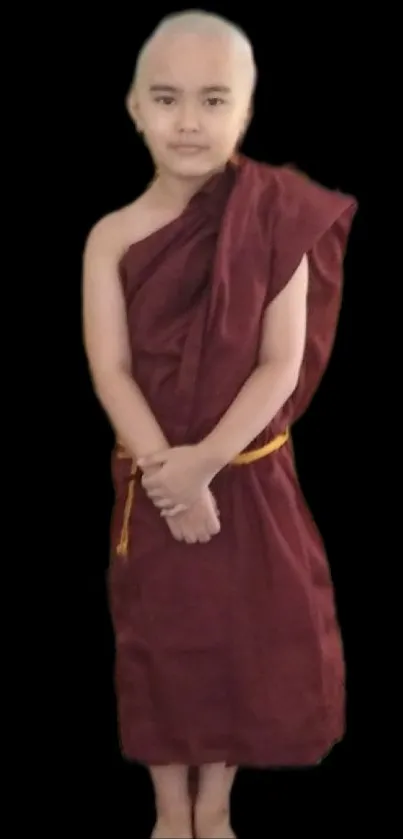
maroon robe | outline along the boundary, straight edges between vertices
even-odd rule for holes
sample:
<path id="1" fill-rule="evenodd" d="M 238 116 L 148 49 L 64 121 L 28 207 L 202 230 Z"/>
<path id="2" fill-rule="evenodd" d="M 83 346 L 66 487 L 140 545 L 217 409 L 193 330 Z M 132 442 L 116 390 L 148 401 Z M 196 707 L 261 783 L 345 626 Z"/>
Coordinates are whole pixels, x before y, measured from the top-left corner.
<path id="1" fill-rule="evenodd" d="M 298 484 L 290 441 L 276 452 L 250 465 L 227 466 L 211 484 L 221 513 L 221 532 L 206 544 L 190 545 L 176 541 L 138 483 L 130 516 L 128 556 L 120 556 L 117 549 L 123 521 L 131 463 L 112 455 L 116 498 L 112 521 L 112 552 L 108 583 L 116 645 L 116 686 L 122 750 L 126 757 L 148 764 L 203 764 L 213 762 L 254 766 L 309 765 L 318 762 L 344 734 L 345 674 L 343 651 L 329 568 L 324 548 Z M 217 174 L 193 197 L 180 217 L 129 248 L 119 264 L 132 350 L 133 374 L 171 445 L 197 443 L 217 425 L 257 363 L 264 310 L 291 278 L 305 252 L 309 255 L 310 275 L 306 350 L 298 387 L 283 409 L 249 448 L 260 447 L 301 417 L 316 390 L 331 353 L 340 307 L 344 253 L 357 204 L 353 198 L 324 188 L 291 169 L 273 167 L 241 157 Z"/>

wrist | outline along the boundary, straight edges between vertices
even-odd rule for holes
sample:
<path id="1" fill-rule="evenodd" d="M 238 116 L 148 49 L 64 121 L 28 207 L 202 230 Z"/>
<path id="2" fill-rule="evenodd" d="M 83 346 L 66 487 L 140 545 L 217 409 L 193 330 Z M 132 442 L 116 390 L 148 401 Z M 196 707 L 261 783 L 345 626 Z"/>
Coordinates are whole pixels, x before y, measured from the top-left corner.
<path id="1" fill-rule="evenodd" d="M 227 462 L 223 448 L 215 439 L 212 435 L 209 435 L 197 445 L 198 453 L 208 473 L 214 476 L 224 468 L 227 464 Z"/>

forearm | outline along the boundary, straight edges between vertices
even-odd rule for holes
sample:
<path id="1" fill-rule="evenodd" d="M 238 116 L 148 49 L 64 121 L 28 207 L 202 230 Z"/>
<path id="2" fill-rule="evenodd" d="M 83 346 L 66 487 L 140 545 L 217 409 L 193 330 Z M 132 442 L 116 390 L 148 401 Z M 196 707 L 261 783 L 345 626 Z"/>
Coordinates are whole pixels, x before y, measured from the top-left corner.
<path id="1" fill-rule="evenodd" d="M 119 371 L 104 378 L 102 382 L 95 384 L 96 394 L 110 421 L 120 442 L 125 446 L 129 454 L 135 459 L 152 454 L 168 447 L 168 443 L 150 408 L 136 383 L 128 373 Z"/>
<path id="2" fill-rule="evenodd" d="M 292 394 L 297 384 L 295 372 L 295 367 L 283 362 L 271 362 L 258 367 L 248 379 L 231 406 L 212 432 L 202 441 L 201 445 L 214 470 L 218 471 L 233 460 L 235 456 L 244 450 L 270 423 Z"/>

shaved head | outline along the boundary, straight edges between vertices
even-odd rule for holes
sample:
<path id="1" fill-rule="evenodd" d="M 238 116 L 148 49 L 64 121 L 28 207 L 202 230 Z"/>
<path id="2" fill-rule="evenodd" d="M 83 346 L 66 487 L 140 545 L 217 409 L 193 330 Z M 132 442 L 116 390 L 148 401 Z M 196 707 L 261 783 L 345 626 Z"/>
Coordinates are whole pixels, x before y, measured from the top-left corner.
<path id="1" fill-rule="evenodd" d="M 169 15 L 162 19 L 143 46 L 138 55 L 132 85 L 134 89 L 140 82 L 147 69 L 147 64 L 168 39 L 172 39 L 182 35 L 193 35 L 210 38 L 220 39 L 233 49 L 241 68 L 246 75 L 248 86 L 252 95 L 256 82 L 256 69 L 252 46 L 247 36 L 240 27 L 225 18 L 218 15 L 200 10 L 190 10 Z"/>
<path id="2" fill-rule="evenodd" d="M 256 80 L 256 72 L 252 47 L 245 33 L 233 23 L 215 14 L 194 10 L 169 15 L 162 20 L 144 44 L 138 56 L 133 80 L 127 99 L 129 113 L 149 150 L 158 169 L 180 178 L 200 177 L 223 166 L 234 152 L 244 136 L 252 114 L 252 101 Z"/>

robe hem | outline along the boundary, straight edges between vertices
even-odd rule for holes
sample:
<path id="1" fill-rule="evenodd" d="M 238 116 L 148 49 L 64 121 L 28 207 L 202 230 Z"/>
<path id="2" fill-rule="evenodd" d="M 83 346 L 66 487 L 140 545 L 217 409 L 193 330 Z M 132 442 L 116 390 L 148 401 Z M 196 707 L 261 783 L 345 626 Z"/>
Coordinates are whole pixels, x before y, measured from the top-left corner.
<path id="1" fill-rule="evenodd" d="M 200 749 L 200 751 L 172 750 L 168 756 L 167 751 L 148 751 L 142 754 L 140 750 L 121 747 L 121 753 L 124 760 L 149 766 L 157 766 L 182 765 L 195 767 L 215 763 L 224 763 L 228 766 L 237 766 L 247 768 L 269 769 L 276 770 L 298 768 L 313 768 L 321 764 L 344 739 L 345 734 L 339 734 L 324 741 L 314 743 L 299 749 L 292 747 L 288 749 L 264 749 L 260 753 L 240 747 L 239 749 Z"/>

